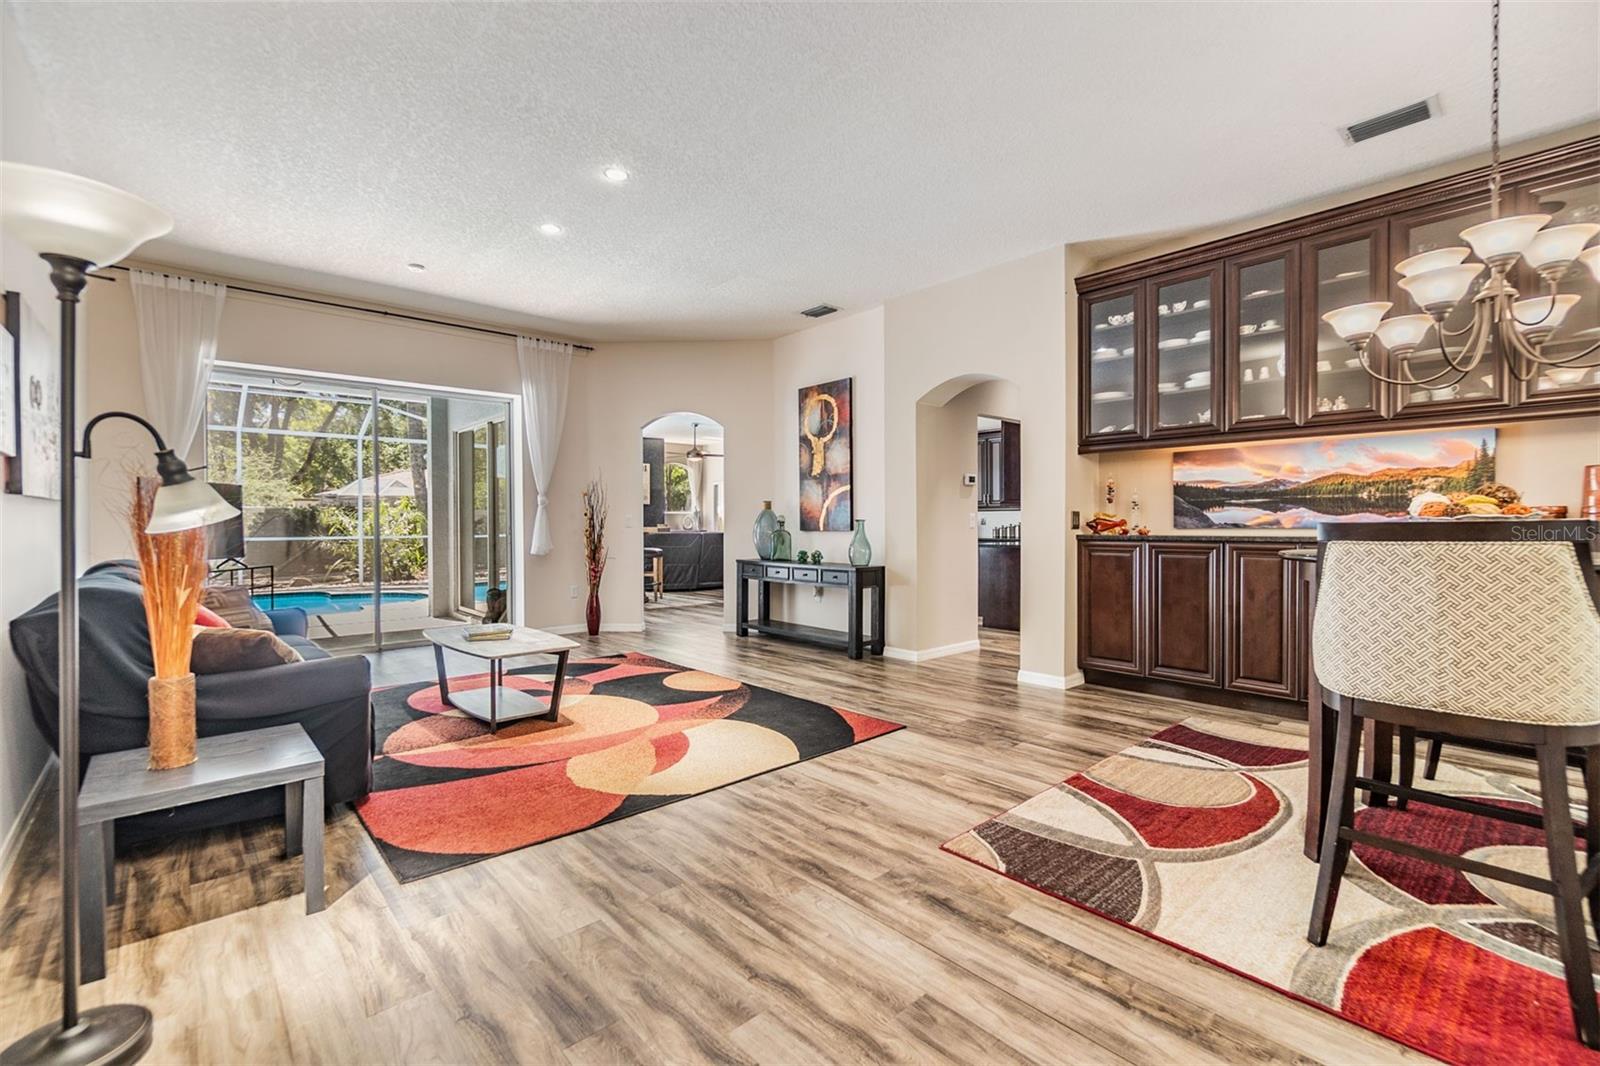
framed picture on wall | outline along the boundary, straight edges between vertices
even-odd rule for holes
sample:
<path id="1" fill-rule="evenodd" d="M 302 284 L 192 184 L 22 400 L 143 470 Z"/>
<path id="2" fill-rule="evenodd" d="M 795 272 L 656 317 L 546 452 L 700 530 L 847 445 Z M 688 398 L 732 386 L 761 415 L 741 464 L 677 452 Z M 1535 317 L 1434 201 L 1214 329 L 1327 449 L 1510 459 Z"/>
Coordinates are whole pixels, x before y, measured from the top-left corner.
<path id="1" fill-rule="evenodd" d="M 799 389 L 799 430 L 800 530 L 805 531 L 849 531 L 853 526 L 852 471 L 852 378 L 847 378 Z"/>
<path id="2" fill-rule="evenodd" d="M 0 331 L 0 456 L 8 459 L 16 455 L 17 441 L 16 338 L 8 325 Z"/>
<path id="3" fill-rule="evenodd" d="M 50 499 L 59 499 L 61 450 L 59 436 L 59 397 L 57 356 L 49 335 L 18 292 L 5 293 L 5 328 L 12 338 L 11 400 L 16 434 L 15 453 L 6 458 L 6 492 Z"/>

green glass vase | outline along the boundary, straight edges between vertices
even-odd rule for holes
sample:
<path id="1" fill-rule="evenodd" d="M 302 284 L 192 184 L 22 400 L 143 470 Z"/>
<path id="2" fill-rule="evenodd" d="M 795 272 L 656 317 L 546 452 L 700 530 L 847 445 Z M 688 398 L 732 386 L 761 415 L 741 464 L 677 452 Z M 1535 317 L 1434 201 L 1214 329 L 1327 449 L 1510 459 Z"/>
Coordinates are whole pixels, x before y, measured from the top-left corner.
<path id="1" fill-rule="evenodd" d="M 771 553 L 770 559 L 782 561 L 788 561 L 792 559 L 792 535 L 785 527 L 785 518 L 779 515 L 776 519 L 776 528 L 772 534 Z"/>

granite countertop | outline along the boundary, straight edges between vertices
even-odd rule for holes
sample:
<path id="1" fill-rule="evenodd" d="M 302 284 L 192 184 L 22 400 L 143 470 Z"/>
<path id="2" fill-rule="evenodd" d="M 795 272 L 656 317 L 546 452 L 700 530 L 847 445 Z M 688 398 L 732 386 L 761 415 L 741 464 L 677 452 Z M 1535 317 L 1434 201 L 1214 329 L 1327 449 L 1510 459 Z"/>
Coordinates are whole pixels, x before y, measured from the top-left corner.
<path id="1" fill-rule="evenodd" d="M 1147 535 L 1099 535 L 1087 533 L 1079 533 L 1076 538 L 1081 541 L 1168 541 L 1179 540 L 1205 542 L 1229 542 L 1303 545 L 1316 543 L 1316 533 L 1304 534 L 1283 533 L 1277 534 L 1264 534 L 1217 532 L 1178 532 L 1174 533 L 1154 533 Z"/>

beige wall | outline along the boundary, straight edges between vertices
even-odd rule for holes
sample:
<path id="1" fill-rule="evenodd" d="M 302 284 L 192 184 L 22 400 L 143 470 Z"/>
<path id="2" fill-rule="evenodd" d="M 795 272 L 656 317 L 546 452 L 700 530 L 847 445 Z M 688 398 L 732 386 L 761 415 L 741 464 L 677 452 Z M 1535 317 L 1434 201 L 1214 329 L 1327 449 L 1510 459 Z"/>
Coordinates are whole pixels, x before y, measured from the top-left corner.
<path id="1" fill-rule="evenodd" d="M 885 398 L 886 514 L 890 591 L 888 636 L 890 644 L 918 655 L 952 643 L 943 638 L 975 623 L 975 607 L 942 605 L 936 583 L 918 579 L 939 562 L 931 544 L 923 547 L 918 487 L 934 474 L 919 461 L 919 407 L 938 407 L 977 383 L 1003 379 L 1018 387 L 1021 396 L 1016 416 L 1022 422 L 1023 496 L 1029 534 L 1040 536 L 1039 549 L 1023 552 L 1020 672 L 1030 682 L 1060 685 L 1071 671 L 1065 647 L 1067 561 L 1054 532 L 1066 528 L 1069 429 L 1075 431 L 1068 401 L 1065 258 L 1059 247 L 890 301 L 885 306 Z"/>
<path id="2" fill-rule="evenodd" d="M 564 436 L 550 493 L 553 552 L 537 559 L 519 547 L 521 618 L 538 627 L 570 627 L 582 624 L 584 575 L 581 536 L 581 491 L 592 473 L 602 474 L 611 493 L 611 567 L 602 586 L 602 614 L 608 628 L 637 628 L 642 624 L 639 444 L 641 426 L 658 415 L 675 410 L 699 410 L 722 423 L 736 452 L 727 463 L 729 514 L 752 514 L 770 467 L 770 342 L 715 342 L 609 345 L 574 358 Z M 468 389 L 514 397 L 520 388 L 513 340 L 235 292 L 225 303 L 218 354 L 221 361 L 449 389 Z M 97 411 L 115 407 L 143 413 L 135 322 L 125 274 L 113 282 L 97 282 L 88 320 L 89 366 L 88 409 Z M 148 461 L 149 447 L 135 432 L 108 424 L 104 437 L 97 435 L 91 468 L 90 553 L 96 559 L 128 555 L 130 543 L 121 517 L 132 472 Z M 524 468 L 517 491 L 524 542 L 531 525 L 532 486 Z"/>
<path id="3" fill-rule="evenodd" d="M 53 501 L 0 493 L 0 614 L 8 621 L 57 590 L 59 506 Z M 50 751 L 32 721 L 20 667 L 8 646 L 0 654 L 0 880 L 9 867 L 24 806 L 40 781 Z M 37 84 L 21 50 L 11 11 L 0 8 L 0 75 L 4 75 L 0 90 L 0 155 L 9 160 L 44 165 L 61 165 L 43 115 Z M 46 265 L 30 250 L 9 239 L 0 239 L 0 289 L 17 291 L 49 337 L 52 359 L 58 342 L 58 312 Z"/>
<path id="4" fill-rule="evenodd" d="M 830 318 L 805 331 L 779 338 L 773 345 L 771 417 L 772 467 L 763 498 L 771 498 L 775 512 L 786 517 L 796 550 L 822 550 L 827 561 L 846 561 L 852 532 L 803 532 L 798 529 L 800 452 L 798 397 L 801 387 L 852 377 L 852 505 L 855 518 L 864 520 L 875 564 L 883 564 L 889 532 L 885 525 L 884 331 L 882 307 L 840 318 Z M 845 591 L 774 586 L 772 605 L 776 618 L 837 629 L 845 627 Z M 746 557 L 754 555 L 749 530 L 757 512 L 728 512 L 728 551 Z"/>

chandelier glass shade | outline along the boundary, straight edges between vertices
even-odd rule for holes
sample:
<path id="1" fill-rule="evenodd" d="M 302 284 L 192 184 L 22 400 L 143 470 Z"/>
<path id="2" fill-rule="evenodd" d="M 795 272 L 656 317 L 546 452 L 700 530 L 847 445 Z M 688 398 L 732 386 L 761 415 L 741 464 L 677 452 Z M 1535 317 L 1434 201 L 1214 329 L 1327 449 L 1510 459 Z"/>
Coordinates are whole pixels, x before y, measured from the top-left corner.
<path id="1" fill-rule="evenodd" d="M 1425 251 L 1396 263 L 1398 285 L 1421 312 L 1385 318 L 1394 306 L 1381 300 L 1334 309 L 1320 317 L 1354 349 L 1369 376 L 1393 385 L 1447 387 L 1458 384 L 1493 352 L 1517 381 L 1528 382 L 1546 367 L 1595 367 L 1600 361 L 1580 362 L 1600 352 L 1600 342 L 1557 358 L 1542 351 L 1581 298 L 1558 290 L 1570 271 L 1587 271 L 1600 283 L 1600 246 L 1586 247 L 1600 231 L 1600 224 L 1582 223 L 1549 226 L 1553 216 L 1541 212 L 1501 217 L 1499 144 L 1499 0 L 1492 3 L 1490 220 L 1460 231 L 1463 245 Z M 1444 364 L 1435 374 L 1417 377 L 1409 357 L 1423 353 L 1440 357 Z M 1451 312 L 1470 298 L 1471 322 L 1459 330 L 1445 328 Z M 1543 294 L 1523 298 L 1511 281 L 1532 271 Z M 1373 340 L 1390 356 L 1387 375 L 1373 365 Z"/>

